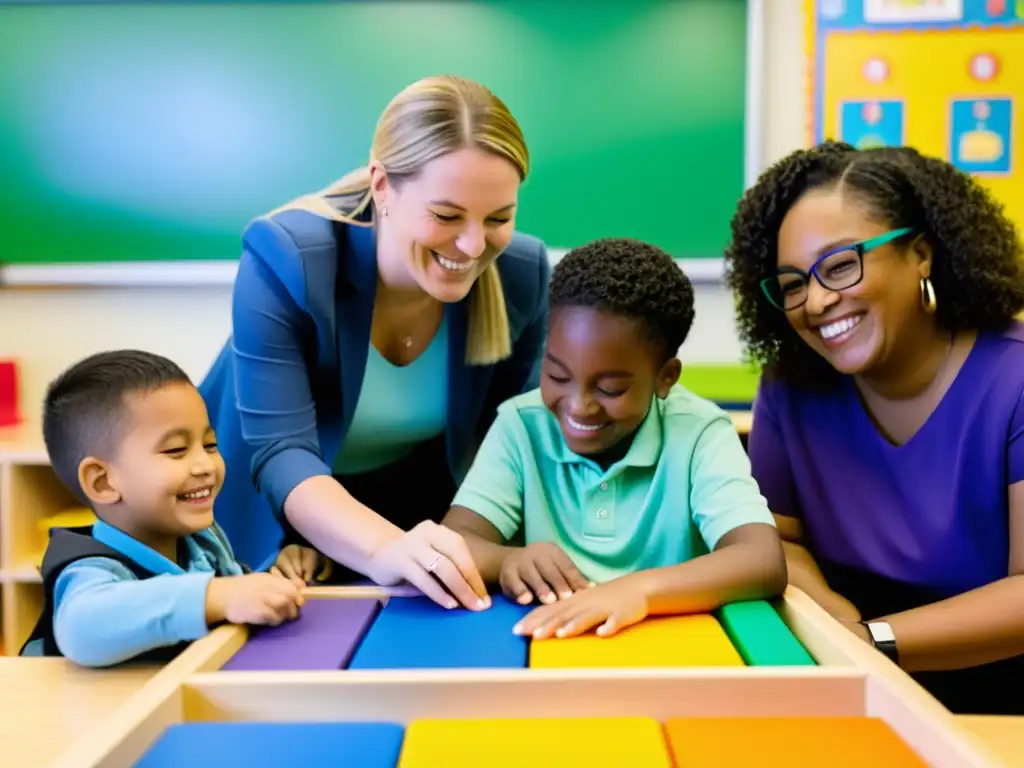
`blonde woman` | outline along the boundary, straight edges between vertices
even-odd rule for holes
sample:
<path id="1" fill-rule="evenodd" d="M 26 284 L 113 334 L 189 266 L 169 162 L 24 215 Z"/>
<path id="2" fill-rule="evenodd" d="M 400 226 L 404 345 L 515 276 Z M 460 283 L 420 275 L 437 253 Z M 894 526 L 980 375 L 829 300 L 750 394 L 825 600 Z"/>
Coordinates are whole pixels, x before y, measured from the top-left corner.
<path id="1" fill-rule="evenodd" d="M 366 577 L 381 585 L 409 583 L 443 606 L 483 609 L 490 601 L 461 536 L 438 525 L 500 402 L 536 385 L 547 320 L 548 257 L 541 241 L 514 231 L 519 189 L 530 165 L 521 130 L 505 105 L 484 86 L 456 77 L 431 77 L 413 84 L 394 97 L 379 119 L 367 164 L 319 193 L 300 198 L 253 222 L 246 231 L 233 299 L 233 335 L 201 386 L 227 467 L 227 481 L 216 503 L 216 515 L 242 556 L 255 563 L 285 542 L 310 544 L 333 562 L 333 582 Z M 299 576 L 308 581 L 314 564 L 306 562 Z"/>

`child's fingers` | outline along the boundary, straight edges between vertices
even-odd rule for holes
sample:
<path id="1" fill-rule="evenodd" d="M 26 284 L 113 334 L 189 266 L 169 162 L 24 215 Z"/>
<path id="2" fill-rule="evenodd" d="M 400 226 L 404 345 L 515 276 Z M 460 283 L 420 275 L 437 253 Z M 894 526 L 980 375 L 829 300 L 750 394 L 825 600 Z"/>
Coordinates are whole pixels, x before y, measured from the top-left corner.
<path id="1" fill-rule="evenodd" d="M 296 571 L 296 564 L 290 556 L 279 556 L 274 566 L 271 570 L 271 573 L 276 573 L 290 580 L 300 576 Z"/>
<path id="2" fill-rule="evenodd" d="M 541 574 L 533 560 L 524 557 L 518 565 L 519 576 L 533 594 L 536 595 L 541 602 L 546 604 L 556 601 L 557 597 L 546 580 Z"/>
<path id="3" fill-rule="evenodd" d="M 553 589 L 555 594 L 562 599 L 566 599 L 572 596 L 573 591 L 564 577 L 559 564 L 554 558 L 544 557 L 535 561 L 536 568 L 547 584 Z"/>
<path id="4" fill-rule="evenodd" d="M 311 581 L 316 572 L 316 567 L 318 559 L 318 552 L 311 548 L 302 548 L 300 556 L 300 577 L 305 582 Z"/>
<path id="5" fill-rule="evenodd" d="M 555 631 L 558 637 L 563 638 L 577 636 L 585 633 L 604 622 L 610 621 L 608 612 L 599 608 L 588 608 L 567 618 Z"/>
<path id="6" fill-rule="evenodd" d="M 561 574 L 566 581 L 569 589 L 573 592 L 578 592 L 586 589 L 591 585 L 564 551 L 559 550 L 557 554 L 554 556 L 554 560 L 559 569 Z"/>
<path id="7" fill-rule="evenodd" d="M 511 599 L 522 605 L 530 604 L 534 598 L 532 593 L 520 577 L 518 571 L 513 568 L 507 571 L 502 573 L 500 580 L 501 587 L 505 595 Z"/>

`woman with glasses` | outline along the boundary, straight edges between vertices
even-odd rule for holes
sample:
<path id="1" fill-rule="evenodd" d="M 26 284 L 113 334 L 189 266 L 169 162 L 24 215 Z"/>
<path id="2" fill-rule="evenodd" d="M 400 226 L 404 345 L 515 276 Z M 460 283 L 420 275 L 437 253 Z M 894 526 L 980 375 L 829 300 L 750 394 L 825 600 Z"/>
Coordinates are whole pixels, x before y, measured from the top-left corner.
<path id="1" fill-rule="evenodd" d="M 890 657 L 955 712 L 1024 713 L 1024 403 L 1024 326 L 1014 319 L 1024 308 L 1024 255 L 1018 233 L 997 202 L 975 180 L 947 163 L 905 148 L 858 151 L 847 144 L 831 143 L 793 153 L 766 172 L 741 202 L 732 224 L 732 240 L 726 255 L 728 283 L 738 299 L 738 329 L 750 355 L 765 371 L 756 401 L 749 449 L 754 473 L 786 539 L 790 582 L 806 591 L 862 639 Z"/>

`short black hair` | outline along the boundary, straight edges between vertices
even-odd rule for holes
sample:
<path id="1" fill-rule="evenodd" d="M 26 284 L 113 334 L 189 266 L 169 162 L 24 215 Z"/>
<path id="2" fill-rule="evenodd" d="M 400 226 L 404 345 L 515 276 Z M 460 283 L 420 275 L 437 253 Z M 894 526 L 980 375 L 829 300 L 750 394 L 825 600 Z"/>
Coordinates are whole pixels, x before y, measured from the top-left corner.
<path id="1" fill-rule="evenodd" d="M 570 251 L 554 267 L 551 280 L 549 302 L 551 310 L 568 306 L 588 307 L 637 321 L 646 339 L 654 344 L 664 362 L 675 356 L 688 335 L 694 319 L 694 293 L 692 284 L 675 260 L 667 253 L 654 245 L 631 238 L 606 238 L 594 241 Z"/>
<path id="2" fill-rule="evenodd" d="M 91 455 L 105 455 L 112 451 L 123 436 L 126 395 L 150 392 L 174 383 L 192 383 L 186 373 L 173 362 L 161 356 L 139 350 L 117 350 L 95 354 L 76 363 L 59 375 L 48 387 L 43 406 L 43 436 L 53 469 L 61 481 L 77 494 L 83 495 L 78 480 L 78 468 L 83 459 Z"/>
<path id="3" fill-rule="evenodd" d="M 922 235 L 933 251 L 931 280 L 938 300 L 936 323 L 949 331 L 1005 329 L 1024 308 L 1024 255 L 1019 234 L 1000 203 L 976 179 L 947 162 L 905 147 L 858 150 L 850 144 L 828 141 L 810 149 L 795 151 L 768 169 L 744 195 L 731 222 L 731 240 L 725 255 L 725 280 L 736 297 L 738 331 L 750 359 L 775 378 L 797 386 L 828 387 L 841 376 L 792 331 L 784 313 L 773 307 L 762 293 L 759 282 L 777 269 L 777 238 L 782 221 L 795 202 L 808 190 L 841 186 L 864 202 L 872 213 L 895 228 L 908 227 Z"/>

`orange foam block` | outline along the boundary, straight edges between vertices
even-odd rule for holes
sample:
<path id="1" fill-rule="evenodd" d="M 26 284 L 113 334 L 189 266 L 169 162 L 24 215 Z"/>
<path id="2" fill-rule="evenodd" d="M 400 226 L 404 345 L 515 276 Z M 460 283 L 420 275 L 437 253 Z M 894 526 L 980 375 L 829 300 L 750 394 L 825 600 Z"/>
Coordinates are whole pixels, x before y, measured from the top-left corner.
<path id="1" fill-rule="evenodd" d="M 721 768 L 757 766 L 761 768 L 867 768 L 923 768 L 927 764 L 881 720 L 867 717 L 799 717 L 727 718 L 684 718 L 668 720 L 664 728 L 677 768 L 712 765 Z"/>
<path id="2" fill-rule="evenodd" d="M 661 725 L 652 718 L 634 717 L 630 718 L 557 718 L 414 720 L 407 727 L 399 761 L 398 768 L 524 768 L 531 766 L 585 766 L 589 768 L 673 768 Z"/>
<path id="3" fill-rule="evenodd" d="M 553 638 L 531 641 L 529 656 L 530 668 L 603 667 L 664 667 L 743 666 L 744 662 L 717 620 L 711 614 L 650 618 L 608 637 L 601 637 L 593 633 L 571 638 Z"/>

